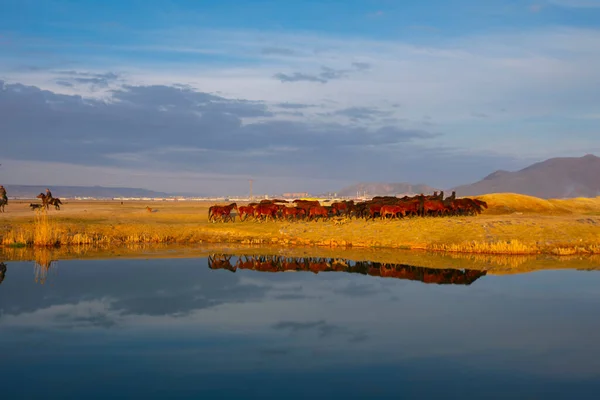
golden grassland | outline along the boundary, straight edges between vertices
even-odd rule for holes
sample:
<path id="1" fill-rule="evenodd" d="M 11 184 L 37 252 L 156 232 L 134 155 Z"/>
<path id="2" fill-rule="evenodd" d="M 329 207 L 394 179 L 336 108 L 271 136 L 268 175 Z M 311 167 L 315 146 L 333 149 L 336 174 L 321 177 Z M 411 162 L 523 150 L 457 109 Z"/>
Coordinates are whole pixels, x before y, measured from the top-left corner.
<path id="1" fill-rule="evenodd" d="M 0 214 L 0 246 L 5 247 L 109 246 L 147 244 L 165 244 L 234 243 L 246 245 L 313 246 L 336 248 L 363 248 L 378 251 L 385 249 L 414 249 L 455 253 L 523 255 L 544 254 L 567 256 L 600 254 L 600 197 L 559 200 L 547 200 L 516 194 L 503 193 L 478 196 L 490 206 L 479 216 L 436 218 L 409 218 L 397 221 L 371 221 L 337 218 L 323 222 L 259 222 L 209 223 L 207 219 L 208 207 L 213 203 L 197 202 L 133 202 L 107 201 L 66 201 L 61 211 L 33 212 L 28 207 L 29 202 L 10 201 L 5 214 Z"/>

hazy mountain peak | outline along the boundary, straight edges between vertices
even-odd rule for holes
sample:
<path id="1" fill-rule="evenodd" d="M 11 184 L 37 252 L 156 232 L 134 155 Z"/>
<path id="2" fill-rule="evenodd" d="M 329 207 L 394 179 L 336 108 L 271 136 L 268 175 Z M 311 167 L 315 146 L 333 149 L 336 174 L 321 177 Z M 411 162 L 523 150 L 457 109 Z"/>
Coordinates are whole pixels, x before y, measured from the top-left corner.
<path id="1" fill-rule="evenodd" d="M 600 195 L 600 157 L 591 154 L 580 157 L 567 157 L 553 158 L 533 164 L 516 172 L 497 171 L 474 183 L 453 188 L 461 196 L 476 195 L 489 193 L 510 192 L 524 194 L 544 198 L 585 197 L 595 197 Z"/>

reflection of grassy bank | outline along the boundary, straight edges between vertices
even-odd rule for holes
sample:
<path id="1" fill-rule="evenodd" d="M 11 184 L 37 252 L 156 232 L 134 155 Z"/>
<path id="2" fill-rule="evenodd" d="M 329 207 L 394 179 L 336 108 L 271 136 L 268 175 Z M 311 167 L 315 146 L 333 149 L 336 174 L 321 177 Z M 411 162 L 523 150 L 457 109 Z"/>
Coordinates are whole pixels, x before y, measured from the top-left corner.
<path id="1" fill-rule="evenodd" d="M 17 246 L 47 246 L 116 245 L 172 243 L 191 245 L 201 243 L 230 243 L 287 246 L 318 246 L 322 247 L 416 249 L 457 253 L 502 254 L 551 254 L 555 255 L 600 254 L 600 199 L 545 200 L 510 194 L 482 195 L 491 207 L 483 214 L 476 217 L 430 218 L 410 218 L 399 221 L 372 221 L 341 219 L 324 222 L 280 222 L 259 223 L 252 221 L 244 222 L 209 224 L 206 217 L 209 203 L 151 203 L 156 212 L 146 212 L 146 203 L 128 202 L 122 205 L 118 202 L 72 202 L 65 204 L 62 211 L 50 211 L 48 215 L 36 216 L 28 211 L 25 203 L 15 202 L 3 218 L 4 229 L 0 233 L 0 242 L 4 247 Z"/>
<path id="2" fill-rule="evenodd" d="M 419 251 L 405 251 L 393 249 L 326 248 L 322 247 L 304 248 L 246 245 L 206 244 L 194 247 L 186 247 L 167 245 L 149 245 L 138 244 L 129 246 L 76 246 L 53 248 L 0 248 L 0 260 L 9 261 L 35 261 L 41 272 L 40 276 L 47 272 L 55 260 L 125 258 L 139 259 L 160 258 L 164 259 L 175 258 L 199 258 L 214 254 L 249 255 L 277 255 L 290 258 L 311 257 L 337 259 L 347 259 L 355 261 L 368 261 L 393 264 L 404 264 L 430 268 L 447 268 L 485 270 L 492 274 L 503 274 L 522 273 L 550 269 L 578 269 L 593 270 L 600 269 L 600 255 L 558 257 L 549 255 L 492 255 L 453 253 L 443 253 Z"/>

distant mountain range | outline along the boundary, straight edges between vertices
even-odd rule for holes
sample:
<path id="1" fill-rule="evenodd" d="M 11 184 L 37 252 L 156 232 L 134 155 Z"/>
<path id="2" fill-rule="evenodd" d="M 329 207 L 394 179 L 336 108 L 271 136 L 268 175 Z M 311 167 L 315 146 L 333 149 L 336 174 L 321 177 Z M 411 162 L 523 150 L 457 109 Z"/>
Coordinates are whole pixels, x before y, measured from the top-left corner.
<path id="1" fill-rule="evenodd" d="M 103 187 L 99 186 L 88 187 L 80 186 L 51 186 L 50 188 L 54 197 L 64 198 L 81 197 L 104 198 L 132 197 L 139 198 L 143 197 L 156 198 L 161 198 L 174 196 L 171 194 L 138 188 Z M 24 185 L 4 185 L 7 191 L 9 197 L 29 198 L 33 198 L 42 192 L 45 192 L 46 186 Z"/>
<path id="2" fill-rule="evenodd" d="M 518 171 L 512 172 L 500 170 L 494 172 L 477 182 L 444 190 L 447 196 L 454 190 L 458 196 L 471 196 L 492 193 L 506 192 L 524 194 L 542 198 L 600 197 L 600 157 L 589 154 L 582 157 L 572 157 L 554 158 L 534 164 Z M 380 183 L 365 182 L 346 187 L 338 192 L 338 196 L 361 196 L 366 192 L 367 196 L 386 195 L 401 195 L 428 194 L 441 190 L 422 184 L 414 185 L 407 183 Z"/>
<path id="3" fill-rule="evenodd" d="M 600 197 L 600 157 L 589 154 L 582 157 L 554 158 L 535 164 L 515 172 L 500 170 L 494 172 L 477 182 L 445 190 L 448 196 L 454 189 L 458 196 L 471 196 L 483 194 L 504 192 L 517 193 L 543 198 Z M 196 195 L 159 192 L 140 188 L 65 186 L 51 186 L 54 196 L 63 198 L 76 197 L 108 198 L 129 197 L 142 198 L 140 197 L 161 198 L 179 196 L 191 197 Z M 430 194 L 441 189 L 422 184 L 363 182 L 343 188 L 336 195 L 343 197 L 389 195 L 401 195 Z M 22 185 L 4 185 L 10 197 L 32 198 L 45 190 L 46 186 Z"/>
<path id="4" fill-rule="evenodd" d="M 423 193 L 430 193 L 440 190 L 429 186 L 421 184 L 397 183 L 374 183 L 360 183 L 346 187 L 337 192 L 337 195 L 342 197 L 353 196 L 363 196 L 365 193 L 367 196 L 400 195 L 413 195 Z"/>
<path id="5" fill-rule="evenodd" d="M 456 190 L 458 196 L 465 196 L 504 192 L 518 193 L 543 198 L 600 197 L 600 157 L 589 154 L 582 157 L 554 158 L 535 164 L 515 172 L 500 170 L 494 172 L 478 182 L 453 188 L 452 190 Z"/>

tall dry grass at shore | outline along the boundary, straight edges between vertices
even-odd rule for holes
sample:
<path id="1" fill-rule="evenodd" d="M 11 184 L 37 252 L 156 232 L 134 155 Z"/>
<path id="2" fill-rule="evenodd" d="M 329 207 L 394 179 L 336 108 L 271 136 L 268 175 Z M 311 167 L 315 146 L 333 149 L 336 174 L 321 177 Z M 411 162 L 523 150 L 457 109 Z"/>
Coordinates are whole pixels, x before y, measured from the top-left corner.
<path id="1" fill-rule="evenodd" d="M 342 218 L 324 222 L 290 222 L 282 221 L 262 223 L 253 221 L 210 224 L 207 220 L 208 203 L 152 203 L 155 212 L 148 214 L 145 203 L 93 202 L 70 202 L 59 211 L 31 215 L 23 203 L 21 211 L 4 214 L 5 229 L 0 231 L 0 243 L 4 246 L 109 246 L 129 244 L 168 243 L 188 244 L 212 242 L 293 246 L 316 246 L 350 248 L 420 249 L 444 252 L 488 254 L 544 254 L 564 255 L 600 253 L 600 197 L 595 199 L 545 200 L 528 196 L 504 194 L 479 196 L 491 205 L 482 215 L 470 217 L 432 218 L 409 218 L 398 221 L 370 221 Z"/>

